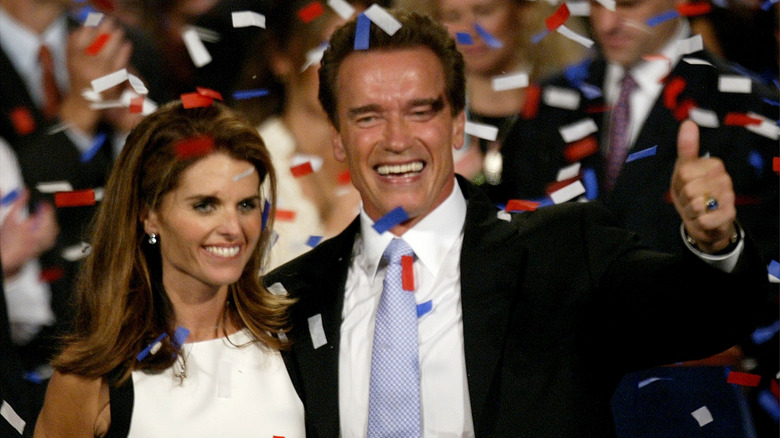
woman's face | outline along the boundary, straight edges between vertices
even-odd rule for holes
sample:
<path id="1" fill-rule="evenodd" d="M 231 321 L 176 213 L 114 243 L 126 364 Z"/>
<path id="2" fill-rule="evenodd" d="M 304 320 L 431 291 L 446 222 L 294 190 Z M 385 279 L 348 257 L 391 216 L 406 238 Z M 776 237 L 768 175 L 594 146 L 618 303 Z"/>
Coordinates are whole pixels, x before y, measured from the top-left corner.
<path id="1" fill-rule="evenodd" d="M 200 160 L 182 172 L 177 187 L 165 194 L 158 208 L 149 212 L 143 220 L 146 233 L 157 233 L 162 259 L 163 283 L 167 289 L 191 290 L 205 286 L 218 289 L 237 281 L 255 250 L 261 233 L 261 217 L 260 178 L 251 162 L 235 159 L 223 153 L 215 153 Z"/>
<path id="2" fill-rule="evenodd" d="M 459 50 L 463 53 L 467 72 L 474 74 L 489 75 L 496 75 L 511 72 L 515 67 L 518 48 L 517 27 L 521 25 L 519 13 L 520 6 L 516 0 L 438 0 L 438 10 L 442 24 L 446 26 L 453 37 L 457 32 L 470 34 L 475 44 L 458 44 Z M 503 44 L 502 48 L 490 48 L 476 30 L 475 25 L 478 25 Z"/>

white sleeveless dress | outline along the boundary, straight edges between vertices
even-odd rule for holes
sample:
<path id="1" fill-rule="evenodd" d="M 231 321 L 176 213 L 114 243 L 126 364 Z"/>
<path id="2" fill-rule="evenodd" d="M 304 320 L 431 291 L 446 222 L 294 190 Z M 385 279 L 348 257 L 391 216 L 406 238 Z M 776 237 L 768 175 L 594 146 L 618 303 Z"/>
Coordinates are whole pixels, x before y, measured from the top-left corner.
<path id="1" fill-rule="evenodd" d="M 187 377 L 180 383 L 173 370 L 180 370 L 178 363 L 158 375 L 136 370 L 132 374 L 134 393 L 133 412 L 128 436 L 132 438 L 176 437 L 222 437 L 303 438 L 305 434 L 303 405 L 294 389 L 279 352 L 258 344 L 243 345 L 251 340 L 249 332 L 245 329 L 225 338 L 185 344 L 183 353 L 186 358 Z"/>

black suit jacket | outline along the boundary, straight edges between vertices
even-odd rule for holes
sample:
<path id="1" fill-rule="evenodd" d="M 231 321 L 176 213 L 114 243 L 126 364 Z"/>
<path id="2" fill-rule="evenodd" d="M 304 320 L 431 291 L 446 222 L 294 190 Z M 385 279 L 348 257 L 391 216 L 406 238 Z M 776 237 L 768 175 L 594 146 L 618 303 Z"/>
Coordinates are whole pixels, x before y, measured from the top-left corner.
<path id="1" fill-rule="evenodd" d="M 468 203 L 461 256 L 461 292 L 468 387 L 476 436 L 547 437 L 608 437 L 614 435 L 609 402 L 616 383 L 624 371 L 706 355 L 726 348 L 751 329 L 753 314 L 766 282 L 764 268 L 749 245 L 734 275 L 714 270 L 692 255 L 672 256 L 641 249 L 632 234 L 614 226 L 607 213 L 598 203 L 568 204 L 515 215 L 511 223 L 497 219 L 495 209 L 479 189 L 459 179 Z M 308 437 L 339 437 L 338 364 L 340 328 L 345 283 L 359 221 L 355 222 L 342 233 L 267 275 L 266 284 L 280 282 L 297 301 L 292 308 L 292 350 L 284 353 L 285 363 L 305 407 Z M 307 318 L 320 314 L 328 344 L 314 349 L 308 327 Z"/>
<path id="2" fill-rule="evenodd" d="M 724 119 L 728 113 L 758 113 L 773 121 L 780 118 L 779 108 L 766 101 L 778 100 L 778 91 L 753 80 L 751 94 L 718 92 L 718 77 L 724 74 L 737 75 L 741 73 L 705 51 L 689 55 L 710 62 L 713 66 L 693 65 L 681 60 L 668 75 L 664 89 L 654 104 L 634 143 L 631 153 L 657 147 L 655 155 L 626 163 L 611 194 L 599 189 L 598 199 L 604 201 L 616 217 L 621 226 L 639 233 L 646 244 L 659 250 L 678 252 L 678 216 L 667 194 L 676 158 L 676 141 L 681 120 L 674 110 L 690 104 L 716 113 L 720 122 L 719 128 L 701 127 L 701 154 L 708 153 L 723 160 L 734 184 L 740 221 L 755 236 L 766 259 L 779 259 L 780 223 L 778 200 L 779 177 L 772 169 L 772 159 L 779 154 L 778 141 L 753 133 L 740 126 L 725 126 Z M 547 185 L 555 180 L 558 170 L 571 163 L 565 156 L 567 145 L 559 132 L 560 127 L 585 118 L 593 118 L 600 131 L 593 135 L 596 142 L 606 141 L 605 104 L 603 96 L 589 98 L 580 90 L 581 86 L 599 89 L 603 86 L 606 67 L 604 59 L 598 58 L 584 63 L 542 84 L 543 88 L 554 86 L 572 90 L 580 94 L 580 104 L 574 111 L 540 104 L 538 115 L 531 119 L 520 119 L 508 134 L 503 146 L 504 170 L 496 201 L 519 198 L 535 198 L 544 196 Z M 602 153 L 597 152 L 580 160 L 583 169 L 592 169 L 600 182 L 605 164 Z M 673 99 L 672 110 L 665 101 L 667 93 L 671 96 L 669 85 L 681 79 L 686 83 L 682 92 Z M 606 151 L 602 143 L 600 152 Z"/>

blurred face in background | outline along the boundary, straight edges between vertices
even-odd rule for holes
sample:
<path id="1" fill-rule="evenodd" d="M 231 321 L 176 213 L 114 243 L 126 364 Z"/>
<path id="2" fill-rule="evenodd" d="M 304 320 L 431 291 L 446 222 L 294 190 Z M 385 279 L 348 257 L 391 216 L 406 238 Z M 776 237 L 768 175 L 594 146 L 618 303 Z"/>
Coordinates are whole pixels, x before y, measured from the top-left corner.
<path id="1" fill-rule="evenodd" d="M 451 35 L 455 38 L 456 33 L 468 33 L 474 41 L 472 45 L 458 44 L 458 49 L 463 53 L 467 72 L 476 74 L 493 75 L 508 73 L 516 68 L 520 35 L 518 27 L 522 26 L 520 18 L 523 2 L 514 0 L 437 0 L 437 14 L 440 22 L 446 26 Z M 475 25 L 478 25 L 503 44 L 502 48 L 491 48 L 475 29 Z"/>

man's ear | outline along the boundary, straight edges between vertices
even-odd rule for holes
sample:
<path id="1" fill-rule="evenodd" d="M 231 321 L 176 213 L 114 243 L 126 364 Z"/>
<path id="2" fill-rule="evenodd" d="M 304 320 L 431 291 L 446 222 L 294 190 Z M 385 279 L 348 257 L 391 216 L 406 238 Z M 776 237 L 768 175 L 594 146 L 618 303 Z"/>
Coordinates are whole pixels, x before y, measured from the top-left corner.
<path id="1" fill-rule="evenodd" d="M 343 143 L 342 139 L 338 130 L 331 123 L 330 129 L 332 141 L 334 149 L 333 151 L 334 157 L 337 161 L 341 162 L 345 162 L 347 158 L 346 150 Z"/>
<path id="2" fill-rule="evenodd" d="M 456 115 L 453 121 L 452 133 L 453 143 L 453 147 L 458 150 L 462 148 L 464 144 L 465 138 L 465 111 L 463 110 Z"/>

